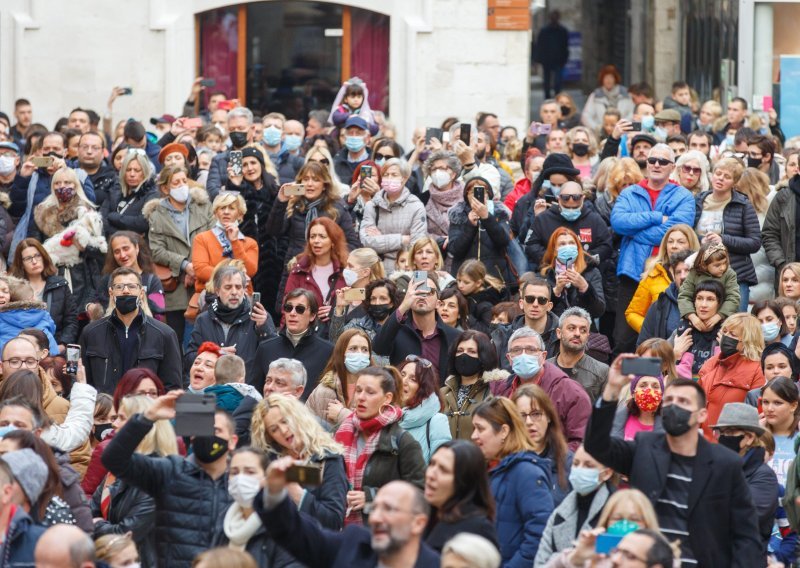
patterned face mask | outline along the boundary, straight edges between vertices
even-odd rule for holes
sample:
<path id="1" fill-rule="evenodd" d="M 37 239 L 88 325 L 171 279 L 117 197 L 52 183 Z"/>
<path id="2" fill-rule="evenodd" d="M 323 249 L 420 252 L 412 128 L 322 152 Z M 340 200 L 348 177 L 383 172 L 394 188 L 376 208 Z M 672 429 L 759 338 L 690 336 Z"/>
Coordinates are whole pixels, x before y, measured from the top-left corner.
<path id="1" fill-rule="evenodd" d="M 635 402 L 639 409 L 644 412 L 653 412 L 658 409 L 662 399 L 662 392 L 659 390 L 655 390 L 648 387 L 641 389 L 637 389 L 634 393 Z"/>

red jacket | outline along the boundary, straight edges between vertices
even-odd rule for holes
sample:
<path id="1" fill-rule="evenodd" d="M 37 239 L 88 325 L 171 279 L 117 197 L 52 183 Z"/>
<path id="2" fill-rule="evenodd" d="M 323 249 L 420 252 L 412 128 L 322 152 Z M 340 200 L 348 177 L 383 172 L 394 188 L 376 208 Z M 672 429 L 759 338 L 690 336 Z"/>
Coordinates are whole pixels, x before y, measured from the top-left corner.
<path id="1" fill-rule="evenodd" d="M 712 435 L 712 427 L 716 425 L 720 414 L 725 404 L 731 402 L 744 402 L 748 391 L 763 386 L 765 382 L 760 362 L 747 359 L 737 353 L 724 359 L 720 359 L 720 354 L 715 355 L 706 361 L 699 371 L 699 384 L 706 393 L 708 417 L 702 426 L 705 437 L 710 441 L 715 441 Z"/>
<path id="2" fill-rule="evenodd" d="M 504 203 L 512 213 L 518 200 L 531 191 L 531 182 L 526 177 L 522 177 L 515 185 L 512 191 L 505 197 Z"/>
<path id="3" fill-rule="evenodd" d="M 287 279 L 285 289 L 286 293 L 297 288 L 303 288 L 313 292 L 317 300 L 318 306 L 329 305 L 333 305 L 333 300 L 335 296 L 334 291 L 346 286 L 342 274 L 342 268 L 337 261 L 333 258 L 333 273 L 329 278 L 330 295 L 326 298 L 323 298 L 320 289 L 312 275 L 312 268 L 310 259 L 304 255 L 300 255 L 297 262 L 293 267 Z"/>

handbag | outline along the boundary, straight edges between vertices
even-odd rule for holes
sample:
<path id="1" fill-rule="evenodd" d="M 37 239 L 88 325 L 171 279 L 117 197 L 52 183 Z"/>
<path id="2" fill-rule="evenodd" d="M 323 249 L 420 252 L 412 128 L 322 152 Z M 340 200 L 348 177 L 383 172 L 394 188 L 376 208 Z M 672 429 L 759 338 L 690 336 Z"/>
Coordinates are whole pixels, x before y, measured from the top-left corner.
<path id="1" fill-rule="evenodd" d="M 173 275 L 170 267 L 163 265 L 154 263 L 154 272 L 157 278 L 161 281 L 164 292 L 171 292 L 177 289 L 179 283 L 177 277 Z"/>
<path id="2" fill-rule="evenodd" d="M 193 324 L 199 314 L 200 308 L 199 302 L 200 296 L 200 292 L 195 292 L 189 300 L 188 306 L 184 314 L 185 319 Z"/>

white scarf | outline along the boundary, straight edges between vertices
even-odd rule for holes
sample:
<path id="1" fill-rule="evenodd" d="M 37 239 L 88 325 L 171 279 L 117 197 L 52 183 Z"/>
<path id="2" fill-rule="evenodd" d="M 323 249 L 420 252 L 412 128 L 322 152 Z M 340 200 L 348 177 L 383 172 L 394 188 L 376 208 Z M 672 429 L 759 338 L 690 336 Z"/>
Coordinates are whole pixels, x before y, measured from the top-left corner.
<path id="1" fill-rule="evenodd" d="M 260 518 L 256 513 L 252 513 L 247 519 L 244 518 L 241 507 L 237 503 L 233 503 L 225 514 L 223 525 L 224 532 L 229 540 L 229 546 L 235 549 L 244 550 L 249 541 L 262 525 Z"/>

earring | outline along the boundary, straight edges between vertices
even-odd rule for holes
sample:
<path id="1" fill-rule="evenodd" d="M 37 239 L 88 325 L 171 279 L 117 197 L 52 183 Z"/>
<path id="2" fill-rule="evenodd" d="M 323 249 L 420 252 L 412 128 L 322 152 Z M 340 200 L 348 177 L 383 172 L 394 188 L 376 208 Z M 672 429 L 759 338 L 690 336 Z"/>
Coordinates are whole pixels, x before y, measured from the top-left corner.
<path id="1" fill-rule="evenodd" d="M 379 414 L 384 414 L 388 408 L 391 408 L 391 404 L 387 403 L 385 403 L 380 407 L 379 412 Z"/>

